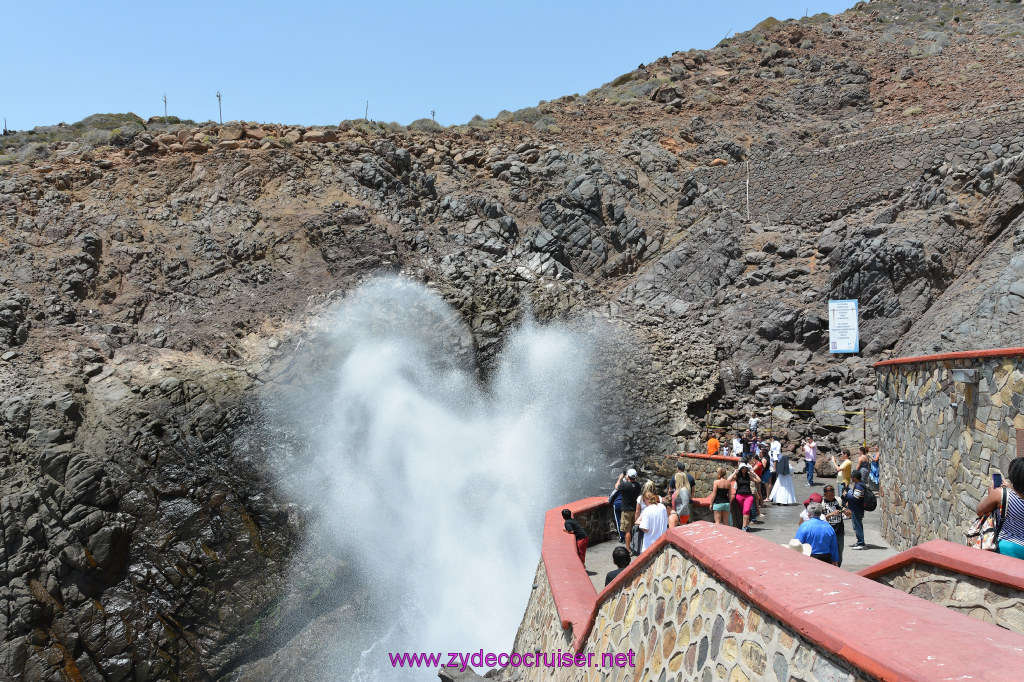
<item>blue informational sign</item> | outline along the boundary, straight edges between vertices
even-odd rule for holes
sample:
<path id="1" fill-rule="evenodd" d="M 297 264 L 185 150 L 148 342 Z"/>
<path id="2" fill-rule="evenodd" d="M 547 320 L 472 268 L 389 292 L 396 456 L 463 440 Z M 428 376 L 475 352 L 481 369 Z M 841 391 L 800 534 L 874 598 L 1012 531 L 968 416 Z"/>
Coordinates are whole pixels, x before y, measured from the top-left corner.
<path id="1" fill-rule="evenodd" d="M 831 353 L 859 353 L 858 300 L 829 300 L 829 347 Z"/>

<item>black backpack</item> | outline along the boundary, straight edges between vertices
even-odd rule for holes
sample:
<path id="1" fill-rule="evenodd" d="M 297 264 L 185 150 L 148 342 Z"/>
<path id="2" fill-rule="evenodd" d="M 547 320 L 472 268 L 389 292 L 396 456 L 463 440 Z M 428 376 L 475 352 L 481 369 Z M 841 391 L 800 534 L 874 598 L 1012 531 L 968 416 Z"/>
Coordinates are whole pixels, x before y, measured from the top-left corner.
<path id="1" fill-rule="evenodd" d="M 871 489 L 864 485 L 864 490 L 863 507 L 865 511 L 875 511 L 877 507 L 877 498 Z"/>

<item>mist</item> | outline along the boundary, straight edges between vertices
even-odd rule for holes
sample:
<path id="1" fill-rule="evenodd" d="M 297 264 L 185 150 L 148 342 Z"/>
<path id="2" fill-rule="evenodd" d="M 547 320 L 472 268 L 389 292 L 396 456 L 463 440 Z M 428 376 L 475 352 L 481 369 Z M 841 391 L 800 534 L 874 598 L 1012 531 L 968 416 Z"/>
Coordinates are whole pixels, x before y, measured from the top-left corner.
<path id="1" fill-rule="evenodd" d="M 539 555 L 544 510 L 592 492 L 604 470 L 605 446 L 601 441 L 594 377 L 595 336 L 557 324 L 539 325 L 529 319 L 508 334 L 482 380 L 469 329 L 438 295 L 417 283 L 392 278 L 376 280 L 351 293 L 323 322 L 325 340 L 304 398 L 275 406 L 274 419 L 280 439 L 272 448 L 280 489 L 316 519 L 306 532 L 309 546 L 333 548 L 352 568 L 351 593 L 361 606 L 352 627 L 321 643 L 347 680 L 436 679 L 436 670 L 393 670 L 387 653 L 510 651 L 530 593 Z"/>

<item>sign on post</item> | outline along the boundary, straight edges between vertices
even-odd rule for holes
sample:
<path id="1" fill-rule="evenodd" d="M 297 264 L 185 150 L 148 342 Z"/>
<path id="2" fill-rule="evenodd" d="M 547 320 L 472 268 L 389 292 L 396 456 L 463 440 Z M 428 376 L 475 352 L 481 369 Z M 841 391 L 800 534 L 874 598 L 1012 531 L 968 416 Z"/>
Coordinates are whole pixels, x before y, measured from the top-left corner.
<path id="1" fill-rule="evenodd" d="M 859 353 L 858 306 L 858 300 L 829 300 L 829 345 L 831 353 Z"/>

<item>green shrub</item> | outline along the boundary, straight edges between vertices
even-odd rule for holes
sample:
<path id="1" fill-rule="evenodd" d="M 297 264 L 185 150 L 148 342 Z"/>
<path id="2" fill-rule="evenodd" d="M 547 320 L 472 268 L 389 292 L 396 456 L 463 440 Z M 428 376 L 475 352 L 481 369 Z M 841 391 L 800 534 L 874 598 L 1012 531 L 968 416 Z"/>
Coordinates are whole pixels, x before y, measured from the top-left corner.
<path id="1" fill-rule="evenodd" d="M 31 142 L 20 148 L 17 155 L 18 161 L 25 163 L 40 160 L 48 158 L 50 154 L 50 150 L 47 144 L 42 142 Z"/>
<path id="2" fill-rule="evenodd" d="M 107 131 L 100 129 L 92 129 L 85 131 L 80 141 L 85 147 L 93 148 L 107 145 L 110 135 Z"/>
<path id="3" fill-rule="evenodd" d="M 72 125 L 73 128 L 86 129 L 100 129 L 109 131 L 130 123 L 134 123 L 144 127 L 145 121 L 140 117 L 132 113 L 127 113 L 119 114 L 109 113 L 107 114 L 93 114 Z"/>
<path id="4" fill-rule="evenodd" d="M 518 110 L 513 113 L 513 121 L 533 124 L 540 120 L 543 115 L 543 113 L 539 107 L 527 107 L 522 109 Z"/>
<path id="5" fill-rule="evenodd" d="M 769 17 L 760 22 L 751 29 L 752 33 L 757 32 L 764 33 L 776 31 L 780 29 L 783 22 L 780 21 L 773 17 Z"/>
<path id="6" fill-rule="evenodd" d="M 922 108 L 918 106 L 914 106 L 904 110 L 901 116 L 908 117 L 914 116 L 922 112 Z"/>
<path id="7" fill-rule="evenodd" d="M 612 81 L 609 85 L 611 87 L 618 87 L 623 85 L 633 80 L 636 72 L 632 71 L 621 75 Z"/>
<path id="8" fill-rule="evenodd" d="M 108 142 L 111 146 L 122 147 L 126 146 L 131 143 L 136 136 L 145 130 L 144 126 L 140 123 L 132 122 L 127 122 L 123 126 L 112 129 L 109 135 Z"/>
<path id="9" fill-rule="evenodd" d="M 422 118 L 416 120 L 409 124 L 408 128 L 413 131 L 420 132 L 438 132 L 443 130 L 443 127 L 434 120 L 427 118 Z"/>

